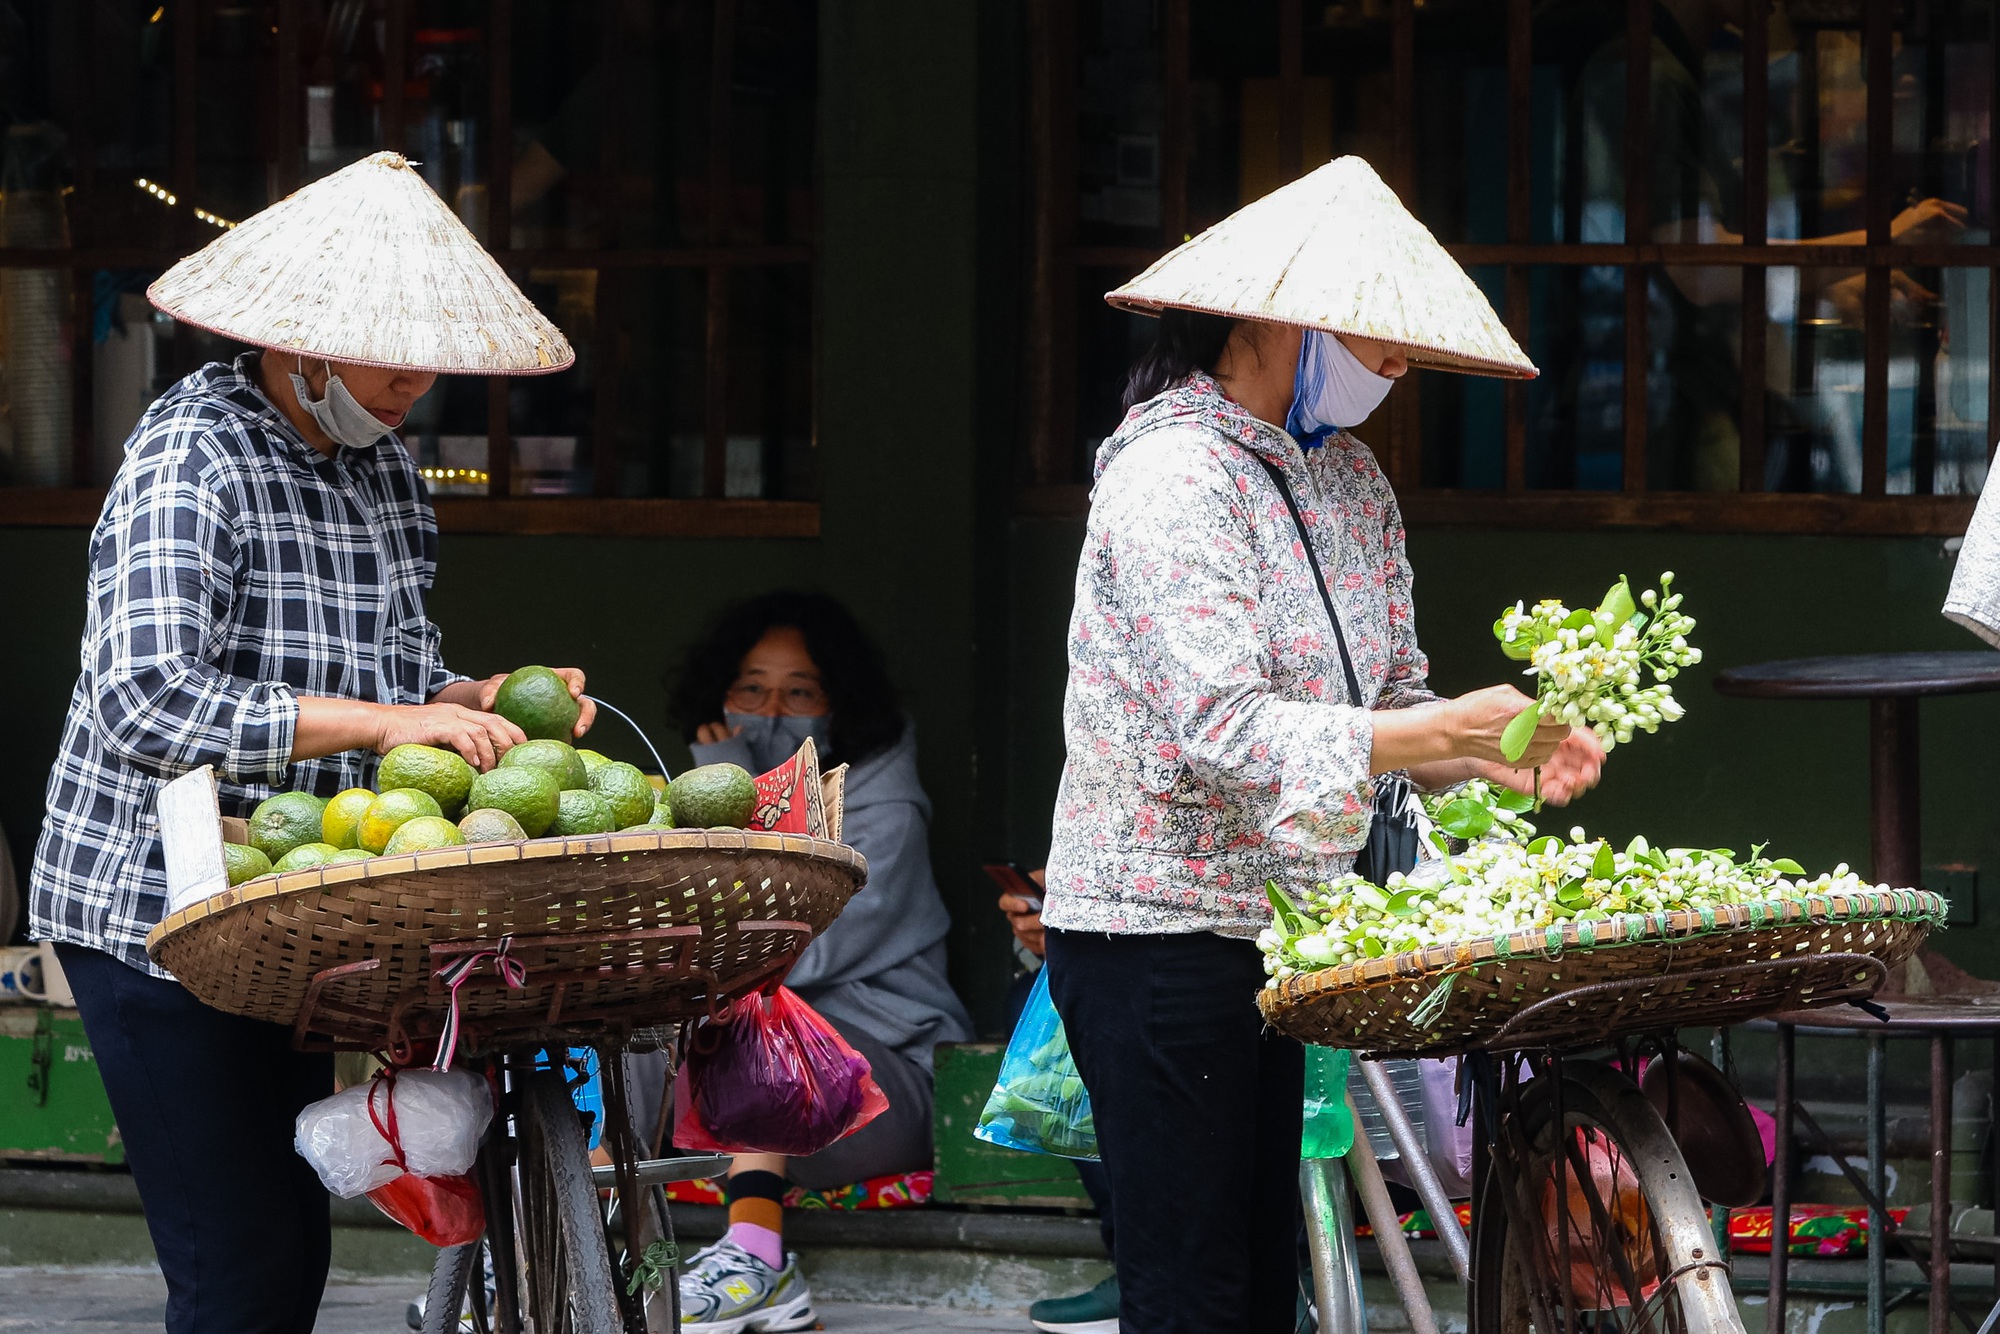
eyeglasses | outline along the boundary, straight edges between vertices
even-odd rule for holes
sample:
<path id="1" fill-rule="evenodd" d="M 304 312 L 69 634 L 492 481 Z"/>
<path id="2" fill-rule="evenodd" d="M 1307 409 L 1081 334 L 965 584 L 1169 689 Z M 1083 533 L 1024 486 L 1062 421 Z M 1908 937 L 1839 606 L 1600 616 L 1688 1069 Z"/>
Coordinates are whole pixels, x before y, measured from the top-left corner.
<path id="1" fill-rule="evenodd" d="M 754 683 L 741 683 L 730 688 L 725 697 L 726 706 L 737 712 L 752 713 L 763 711 L 774 697 L 777 701 L 779 711 L 785 715 L 808 716 L 827 713 L 829 701 L 823 689 L 816 685 L 796 685 L 774 688 Z"/>

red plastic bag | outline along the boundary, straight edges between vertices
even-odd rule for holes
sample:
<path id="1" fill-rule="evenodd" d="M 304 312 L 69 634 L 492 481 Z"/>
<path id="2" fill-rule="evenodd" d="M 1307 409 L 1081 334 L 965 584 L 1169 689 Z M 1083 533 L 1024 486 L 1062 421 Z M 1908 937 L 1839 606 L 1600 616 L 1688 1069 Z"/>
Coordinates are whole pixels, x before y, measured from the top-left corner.
<path id="1" fill-rule="evenodd" d="M 676 1091 L 675 1145 L 684 1149 L 727 1153 L 760 1152 L 803 1157 L 822 1150 L 871 1121 L 890 1106 L 865 1060 L 820 1016 L 791 990 L 781 987 L 772 995 L 755 994 L 738 999 L 719 1017 L 697 1028 Z"/>
<path id="2" fill-rule="evenodd" d="M 482 1195 L 476 1182 L 469 1175 L 421 1176 L 407 1172 L 384 1185 L 366 1192 L 368 1198 L 388 1217 L 439 1248 L 469 1243 L 483 1234 L 485 1223 Z"/>

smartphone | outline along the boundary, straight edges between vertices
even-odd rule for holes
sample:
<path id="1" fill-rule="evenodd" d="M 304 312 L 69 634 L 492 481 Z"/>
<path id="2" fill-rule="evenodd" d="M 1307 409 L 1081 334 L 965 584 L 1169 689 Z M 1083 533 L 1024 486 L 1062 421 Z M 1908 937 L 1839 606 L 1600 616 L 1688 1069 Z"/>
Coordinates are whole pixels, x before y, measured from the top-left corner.
<path id="1" fill-rule="evenodd" d="M 983 869 L 990 879 L 1005 892 L 1028 902 L 1030 911 L 1039 913 L 1042 909 L 1042 890 L 1019 863 L 1010 861 L 983 863 Z"/>

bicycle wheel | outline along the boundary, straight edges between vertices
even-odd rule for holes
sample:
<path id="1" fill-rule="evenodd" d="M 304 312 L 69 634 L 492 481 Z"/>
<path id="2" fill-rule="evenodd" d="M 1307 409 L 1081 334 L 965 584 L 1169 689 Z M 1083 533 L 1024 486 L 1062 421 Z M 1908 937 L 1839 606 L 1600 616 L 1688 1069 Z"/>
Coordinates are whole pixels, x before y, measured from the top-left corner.
<path id="1" fill-rule="evenodd" d="M 623 1328 L 599 1196 L 592 1178 L 582 1121 L 559 1071 L 536 1071 L 528 1074 L 522 1085 L 520 1178 L 522 1209 L 518 1228 L 526 1257 L 527 1303 L 537 1334 L 618 1334 Z"/>
<path id="2" fill-rule="evenodd" d="M 1706 1216 L 1681 1153 L 1651 1105 L 1630 1081 L 1602 1064 L 1569 1062 L 1555 1075 L 1524 1084 L 1516 1107 L 1506 1113 L 1477 1198 L 1469 1301 L 1471 1334 L 1559 1334 L 1571 1325 L 1594 1334 L 1743 1334 L 1724 1264 L 1715 1254 Z"/>
<path id="3" fill-rule="evenodd" d="M 484 1299 L 485 1240 L 481 1240 L 439 1250 L 423 1305 L 422 1334 L 459 1334 L 463 1327 L 463 1317 L 471 1316 L 473 1329 L 483 1334 L 491 1328 Z"/>

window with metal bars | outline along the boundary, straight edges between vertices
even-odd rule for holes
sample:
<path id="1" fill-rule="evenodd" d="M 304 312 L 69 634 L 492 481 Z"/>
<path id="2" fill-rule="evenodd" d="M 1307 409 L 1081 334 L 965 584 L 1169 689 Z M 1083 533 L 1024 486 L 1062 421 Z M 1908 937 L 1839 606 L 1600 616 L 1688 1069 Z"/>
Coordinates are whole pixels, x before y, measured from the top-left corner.
<path id="1" fill-rule="evenodd" d="M 1151 335 L 1150 320 L 1109 310 L 1100 297 L 1173 244 L 1336 154 L 1365 156 L 1477 279 L 1543 372 L 1529 384 L 1420 373 L 1358 431 L 1380 454 L 1413 522 L 1551 526 L 1629 525 L 1747 531 L 1958 534 L 1984 481 L 1994 441 L 1988 392 L 1995 366 L 1992 91 L 2000 55 L 1991 0 L 1334 0 L 1033 0 L 1028 21 L 1032 182 L 1028 448 L 1021 505 L 1032 513 L 1080 512 L 1094 444 L 1116 425 L 1124 369 Z"/>
<path id="2" fill-rule="evenodd" d="M 225 227 L 301 185 L 381 148 L 402 151 L 579 349 L 573 371 L 534 379 L 447 377 L 420 403 L 401 433 L 432 485 L 447 530 L 803 533 L 817 530 L 811 380 L 815 217 L 816 5 L 810 0 L 4 0 L 0 19 L 0 522 L 89 522 L 138 414 L 177 377 L 236 348 L 150 311 L 142 292 L 154 275 Z"/>

